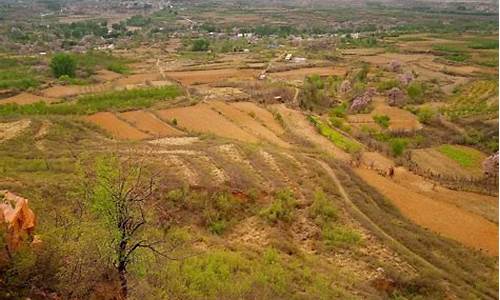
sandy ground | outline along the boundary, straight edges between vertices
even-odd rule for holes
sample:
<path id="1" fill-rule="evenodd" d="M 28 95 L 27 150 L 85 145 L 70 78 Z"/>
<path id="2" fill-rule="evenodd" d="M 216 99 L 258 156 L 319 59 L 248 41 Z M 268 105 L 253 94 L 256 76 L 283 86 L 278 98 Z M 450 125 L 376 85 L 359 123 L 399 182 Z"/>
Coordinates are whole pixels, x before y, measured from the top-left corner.
<path id="1" fill-rule="evenodd" d="M 107 131 L 114 137 L 119 139 L 136 140 L 140 140 L 150 138 L 151 136 L 145 133 L 138 130 L 116 116 L 112 113 L 108 112 L 101 112 L 85 117 L 86 120 L 91 122 L 99 126 Z"/>
<path id="2" fill-rule="evenodd" d="M 149 134 L 155 137 L 170 137 L 186 135 L 183 132 L 177 129 L 162 121 L 153 114 L 149 112 L 143 111 L 129 111 L 131 112 L 120 113 L 118 116 L 140 130 Z"/>
<path id="3" fill-rule="evenodd" d="M 491 255 L 498 255 L 498 225 L 477 214 L 471 212 L 450 203 L 440 198 L 442 193 L 446 197 L 447 190 L 443 189 L 444 193 L 438 192 L 433 193 L 431 197 L 418 191 L 423 188 L 409 188 L 397 180 L 402 172 L 402 180 L 407 180 L 411 178 L 413 187 L 417 184 L 425 185 L 429 183 L 415 175 L 408 175 L 404 169 L 398 169 L 394 181 L 379 175 L 374 171 L 360 168 L 355 170 L 356 174 L 360 176 L 363 180 L 375 188 L 391 201 L 403 214 L 414 222 L 426 228 L 428 228 L 444 236 L 458 241 L 467 246 L 482 250 Z M 467 194 L 471 196 L 476 195 L 472 193 Z M 432 184 L 428 189 L 432 190 Z"/>

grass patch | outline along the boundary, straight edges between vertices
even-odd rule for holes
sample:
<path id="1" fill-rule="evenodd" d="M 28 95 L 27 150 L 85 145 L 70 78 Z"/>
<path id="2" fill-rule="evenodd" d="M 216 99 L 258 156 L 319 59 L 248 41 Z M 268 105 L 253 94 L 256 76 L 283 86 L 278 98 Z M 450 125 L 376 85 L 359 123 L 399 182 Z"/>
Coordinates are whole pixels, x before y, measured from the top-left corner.
<path id="1" fill-rule="evenodd" d="M 464 118 L 476 116 L 480 116 L 486 118 L 498 117 L 498 100 L 494 100 L 498 93 L 498 80 L 478 80 L 459 88 L 456 94 L 452 99 L 450 105 L 444 109 L 445 114 L 451 119 Z"/>
<path id="2" fill-rule="evenodd" d="M 0 89 L 6 89 L 25 90 L 38 87 L 40 84 L 40 78 L 33 74 L 37 73 L 31 70 L 31 66 L 35 64 L 37 61 L 31 58 L 22 58 L 18 59 L 12 58 L 0 58 Z"/>
<path id="3" fill-rule="evenodd" d="M 146 108 L 150 107 L 156 103 L 179 96 L 181 92 L 180 88 L 176 86 L 165 86 L 165 87 L 116 91 L 84 96 L 80 97 L 74 102 L 68 103 L 52 104 L 52 105 L 41 102 L 26 105 L 6 104 L 0 106 L 0 116 L 27 115 L 48 115 L 52 114 L 59 115 L 65 115 L 74 114 L 79 115 L 92 114 L 98 112 L 110 110 L 115 110 L 120 111 L 133 109 Z"/>
<path id="4" fill-rule="evenodd" d="M 373 120 L 380 126 L 384 128 L 388 128 L 390 125 L 390 117 L 386 115 L 375 115 L 374 117 L 373 115 Z"/>
<path id="5" fill-rule="evenodd" d="M 461 166 L 465 168 L 471 168 L 476 167 L 481 164 L 483 158 L 482 153 L 474 149 L 470 148 L 460 147 L 447 144 L 446 145 L 442 145 L 436 148 L 438 151 L 456 162 Z"/>
<path id="6" fill-rule="evenodd" d="M 318 117 L 314 116 L 309 116 L 309 120 L 315 125 L 318 130 L 320 134 L 326 137 L 338 147 L 343 150 L 349 153 L 355 153 L 361 151 L 361 145 L 354 141 L 346 137 L 326 124 L 323 123 Z"/>
<path id="7" fill-rule="evenodd" d="M 499 47 L 499 41 L 497 40 L 493 40 L 489 39 L 479 40 L 480 39 L 472 41 L 468 46 L 469 48 L 474 49 L 498 49 Z"/>
<path id="8" fill-rule="evenodd" d="M 350 247 L 357 244 L 361 243 L 361 235 L 356 231 L 348 227 L 336 225 L 331 227 L 324 228 L 322 231 L 322 235 L 324 242 L 327 247 Z"/>
<path id="9" fill-rule="evenodd" d="M 338 279 L 339 273 L 331 270 L 325 274 L 317 271 L 319 262 L 310 262 L 291 257 L 284 258 L 276 249 L 266 248 L 259 253 L 224 250 L 220 249 L 210 250 L 182 261 L 171 261 L 168 267 L 163 269 L 160 277 L 153 280 L 163 285 L 161 289 L 167 292 L 168 298 L 177 299 L 305 299 L 298 295 L 303 294 L 312 299 L 352 299 L 352 294 L 330 283 Z M 159 276 L 153 272 L 150 276 Z"/>

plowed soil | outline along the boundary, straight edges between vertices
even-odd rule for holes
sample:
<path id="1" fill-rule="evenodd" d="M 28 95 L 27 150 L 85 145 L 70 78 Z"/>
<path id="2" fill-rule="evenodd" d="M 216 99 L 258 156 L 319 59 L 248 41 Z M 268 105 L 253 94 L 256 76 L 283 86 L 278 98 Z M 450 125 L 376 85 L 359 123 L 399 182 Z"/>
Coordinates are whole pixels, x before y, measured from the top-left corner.
<path id="1" fill-rule="evenodd" d="M 151 136 L 133 127 L 124 121 L 121 120 L 116 116 L 112 113 L 108 112 L 101 112 L 85 117 L 85 119 L 99 126 L 107 131 L 114 137 L 119 139 L 136 140 L 140 140 L 150 138 Z"/>
<path id="2" fill-rule="evenodd" d="M 220 81 L 227 79 L 233 79 L 256 78 L 258 74 L 259 70 L 247 69 L 218 69 L 214 70 L 187 71 L 165 72 L 166 76 L 172 78 L 177 81 L 180 81 L 183 85 L 204 84 Z"/>
<path id="3" fill-rule="evenodd" d="M 95 76 L 98 80 L 103 81 L 111 81 L 121 77 L 121 74 L 116 73 L 108 70 L 99 70 Z"/>
<path id="4" fill-rule="evenodd" d="M 199 104 L 194 106 L 169 109 L 165 110 L 161 110 L 157 112 L 158 116 L 164 120 L 171 120 L 176 119 L 180 128 L 184 128 L 188 130 L 203 133 L 208 133 L 224 137 L 253 143 L 259 140 L 253 135 L 245 131 L 220 114 L 211 109 L 207 104 Z"/>
<path id="5" fill-rule="evenodd" d="M 231 104 L 239 109 L 248 113 L 254 114 L 257 119 L 263 124 L 271 130 L 278 136 L 284 133 L 283 127 L 277 122 L 272 113 L 265 109 L 259 106 L 252 102 L 237 102 Z"/>
<path id="6" fill-rule="evenodd" d="M 342 77 L 348 70 L 344 67 L 340 67 L 334 66 L 336 67 L 321 67 L 305 68 L 297 69 L 286 71 L 281 72 L 269 73 L 269 77 L 288 80 L 292 80 L 297 79 L 302 80 L 306 76 L 310 75 L 329 76 L 337 75 Z"/>
<path id="7" fill-rule="evenodd" d="M 118 117 L 125 119 L 126 121 L 142 131 L 156 137 L 167 137 L 182 136 L 185 134 L 183 132 L 158 119 L 155 115 L 149 112 L 141 111 L 129 111 L 131 112 L 120 113 Z"/>
<path id="8" fill-rule="evenodd" d="M 364 169 L 356 169 L 355 172 L 366 182 L 372 186 L 386 197 L 407 217 L 416 223 L 426 228 L 428 228 L 447 237 L 463 243 L 464 245 L 485 251 L 489 255 L 498 255 L 498 225 L 477 214 L 471 212 L 451 204 L 439 196 L 443 193 L 437 192 L 433 193 L 431 197 L 418 192 L 418 189 L 408 187 L 398 181 L 400 172 L 407 173 L 403 170 L 398 168 L 394 181 L 379 175 L 375 171 Z M 413 185 L 426 183 L 423 179 L 415 180 L 412 175 Z M 474 195 L 472 192 L 467 194 Z M 405 176 L 402 180 L 406 180 Z"/>
<path id="9" fill-rule="evenodd" d="M 224 116 L 233 122 L 247 131 L 262 139 L 272 143 L 279 146 L 287 148 L 291 146 L 278 137 L 271 131 L 265 127 L 259 122 L 255 119 L 251 117 L 248 113 L 244 112 L 233 106 L 224 102 L 218 101 L 212 101 L 208 103 L 210 107 L 218 112 L 222 113 Z"/>

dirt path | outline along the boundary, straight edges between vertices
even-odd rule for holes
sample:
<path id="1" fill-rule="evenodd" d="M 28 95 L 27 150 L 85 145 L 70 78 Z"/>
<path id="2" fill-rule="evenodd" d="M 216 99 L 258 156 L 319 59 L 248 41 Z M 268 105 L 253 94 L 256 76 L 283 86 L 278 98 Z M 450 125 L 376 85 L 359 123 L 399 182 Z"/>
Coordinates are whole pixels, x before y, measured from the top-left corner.
<path id="1" fill-rule="evenodd" d="M 364 221 L 364 223 L 368 225 L 372 231 L 374 233 L 391 244 L 394 248 L 394 249 L 407 256 L 411 258 L 416 262 L 429 268 L 437 273 L 442 275 L 446 275 L 443 271 L 427 261 L 412 251 L 388 234 L 359 209 L 352 201 L 338 178 L 335 173 L 329 165 L 323 161 L 312 158 L 312 160 L 319 164 L 333 181 L 337 189 L 347 205 L 358 218 Z"/>
<path id="2" fill-rule="evenodd" d="M 432 198 L 421 194 L 399 183 L 395 180 L 390 180 L 370 170 L 360 168 L 355 170 L 356 174 L 392 201 L 397 208 L 407 217 L 416 223 L 420 225 L 471 247 L 485 251 L 488 255 L 498 256 L 498 225 L 497 225 L 478 215 L 465 210 L 461 208 L 439 200 L 439 193 L 435 193 Z M 418 183 L 415 179 L 411 179 L 414 184 Z"/>

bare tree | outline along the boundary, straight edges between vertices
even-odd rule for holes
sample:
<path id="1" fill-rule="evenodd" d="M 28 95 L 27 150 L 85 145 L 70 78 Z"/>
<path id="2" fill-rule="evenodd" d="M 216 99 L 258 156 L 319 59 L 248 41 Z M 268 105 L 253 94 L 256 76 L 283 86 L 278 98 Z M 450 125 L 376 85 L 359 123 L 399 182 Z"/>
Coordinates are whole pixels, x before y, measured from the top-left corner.
<path id="1" fill-rule="evenodd" d="M 155 239 L 149 236 L 145 229 L 149 226 L 146 205 L 152 202 L 157 184 L 156 179 L 158 174 L 152 174 L 145 169 L 144 165 L 130 159 L 124 161 L 114 157 L 99 159 L 90 185 L 88 194 L 92 212 L 111 230 L 110 241 L 113 267 L 117 270 L 120 283 L 120 297 L 125 300 L 128 296 L 129 290 L 127 278 L 127 271 L 133 257 L 139 249 L 146 249 L 156 254 L 171 259 L 175 259 L 168 255 L 173 249 L 165 249 L 164 245 L 165 241 L 161 239 Z"/>

